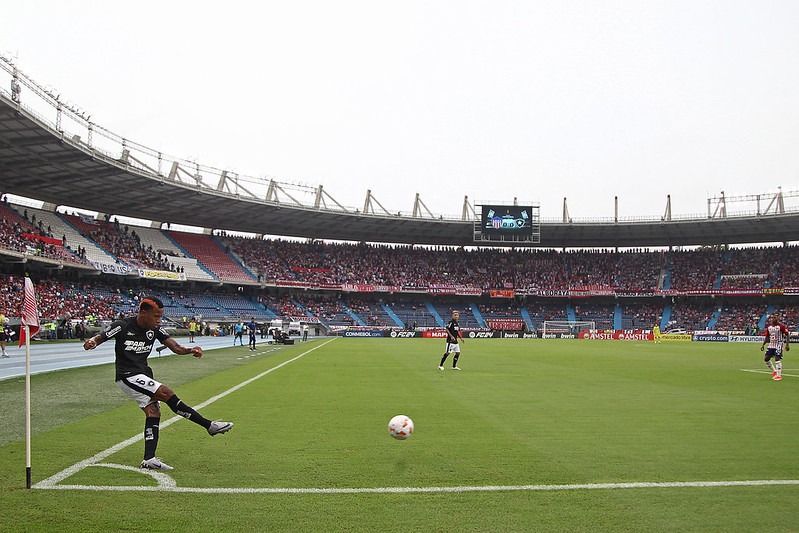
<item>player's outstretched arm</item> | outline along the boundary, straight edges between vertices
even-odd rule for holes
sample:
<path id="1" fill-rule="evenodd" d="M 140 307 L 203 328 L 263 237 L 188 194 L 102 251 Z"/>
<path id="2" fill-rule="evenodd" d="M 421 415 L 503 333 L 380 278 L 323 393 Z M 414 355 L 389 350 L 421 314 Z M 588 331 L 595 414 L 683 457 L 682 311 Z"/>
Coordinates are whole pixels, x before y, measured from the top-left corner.
<path id="1" fill-rule="evenodd" d="M 91 350 L 95 348 L 104 342 L 103 338 L 99 335 L 95 335 L 84 342 L 83 346 L 84 350 Z"/>
<path id="2" fill-rule="evenodd" d="M 201 347 L 197 346 L 190 348 L 185 347 L 181 345 L 173 338 L 169 336 L 163 344 L 170 349 L 173 353 L 182 355 L 189 354 L 195 357 L 199 358 L 203 356 L 203 351 Z"/>

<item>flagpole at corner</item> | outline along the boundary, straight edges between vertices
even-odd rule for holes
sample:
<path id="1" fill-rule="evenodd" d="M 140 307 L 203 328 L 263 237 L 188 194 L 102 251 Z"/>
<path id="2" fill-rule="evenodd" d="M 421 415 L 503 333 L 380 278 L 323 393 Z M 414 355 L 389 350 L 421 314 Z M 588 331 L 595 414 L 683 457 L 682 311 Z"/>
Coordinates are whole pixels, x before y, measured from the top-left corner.
<path id="1" fill-rule="evenodd" d="M 31 374 L 30 369 L 30 332 L 29 327 L 26 323 L 24 326 L 26 337 L 25 341 L 26 349 L 25 396 L 26 437 L 26 488 L 31 490 L 32 484 L 31 451 L 31 402 L 30 379 Z"/>
<path id="2" fill-rule="evenodd" d="M 22 326 L 20 332 L 20 347 L 25 343 L 26 353 L 25 394 L 26 442 L 26 488 L 31 490 L 32 484 L 31 451 L 31 395 L 30 378 L 31 374 L 30 369 L 30 337 L 36 334 L 40 328 L 40 324 L 33 283 L 29 277 L 25 275 L 24 284 L 24 298 L 22 308 Z"/>

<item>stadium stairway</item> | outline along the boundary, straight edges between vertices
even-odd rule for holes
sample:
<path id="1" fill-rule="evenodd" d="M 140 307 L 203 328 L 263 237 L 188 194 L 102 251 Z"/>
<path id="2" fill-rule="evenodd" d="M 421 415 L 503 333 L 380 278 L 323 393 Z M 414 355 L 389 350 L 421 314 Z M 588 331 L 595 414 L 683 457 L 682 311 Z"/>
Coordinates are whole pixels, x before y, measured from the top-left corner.
<path id="1" fill-rule="evenodd" d="M 666 330 L 669 323 L 672 310 L 672 303 L 667 303 L 664 307 L 662 317 L 660 323 L 660 327 L 662 331 Z"/>
<path id="2" fill-rule="evenodd" d="M 576 313 L 574 307 L 570 302 L 566 307 L 567 320 L 571 322 L 575 322 L 576 320 Z"/>
<path id="3" fill-rule="evenodd" d="M 476 304 L 472 303 L 471 302 L 470 307 L 473 315 L 477 321 L 480 328 L 487 329 L 486 323 Z"/>
<path id="4" fill-rule="evenodd" d="M 356 325 L 361 326 L 366 326 L 362 319 L 350 308 L 341 300 L 339 302 L 340 306 L 344 309 L 345 313 L 353 320 Z"/>
<path id="5" fill-rule="evenodd" d="M 707 327 L 710 331 L 711 330 L 715 329 L 715 326 L 721 314 L 721 308 L 717 308 L 709 321 Z"/>
<path id="6" fill-rule="evenodd" d="M 769 304 L 765 312 L 758 322 L 758 328 L 762 331 L 765 329 L 768 317 L 774 313 L 775 308 L 775 304 Z"/>
<path id="7" fill-rule="evenodd" d="M 529 313 L 526 307 L 521 307 L 521 315 L 525 322 L 528 331 L 534 331 L 535 329 L 534 324 L 533 326 L 532 318 Z"/>
<path id="8" fill-rule="evenodd" d="M 621 305 L 616 304 L 614 311 L 614 329 L 619 330 L 623 329 L 622 324 L 622 320 L 623 314 Z"/>
<path id="9" fill-rule="evenodd" d="M 663 282 L 663 290 L 669 290 L 671 289 L 671 285 L 672 273 L 670 269 L 671 268 L 665 268 L 664 266 L 665 273 L 664 271 Z"/>
<path id="10" fill-rule="evenodd" d="M 386 313 L 395 323 L 398 327 L 406 328 L 406 326 L 403 322 L 389 306 L 384 303 L 380 303 L 381 307 Z"/>
<path id="11" fill-rule="evenodd" d="M 445 327 L 445 323 L 431 302 L 425 302 L 425 305 L 429 313 L 433 316 L 436 323 L 439 327 Z"/>
<path id="12" fill-rule="evenodd" d="M 311 317 L 315 317 L 315 316 L 312 311 L 311 311 L 305 306 L 297 300 L 294 298 L 290 298 L 290 302 L 297 308 L 301 310 L 305 313 L 305 316 Z"/>
<path id="13" fill-rule="evenodd" d="M 277 314 L 274 311 L 264 304 L 260 302 L 254 305 L 266 315 L 268 320 L 273 320 L 279 318 Z M 314 315 L 309 315 L 312 316 Z"/>

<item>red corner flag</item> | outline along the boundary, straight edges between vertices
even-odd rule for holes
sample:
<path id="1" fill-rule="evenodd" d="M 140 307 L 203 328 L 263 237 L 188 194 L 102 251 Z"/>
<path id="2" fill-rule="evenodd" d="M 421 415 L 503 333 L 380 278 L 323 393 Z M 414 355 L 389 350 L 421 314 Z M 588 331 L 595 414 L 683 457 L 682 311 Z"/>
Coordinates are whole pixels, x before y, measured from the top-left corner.
<path id="1" fill-rule="evenodd" d="M 23 326 L 28 325 L 31 339 L 37 333 L 40 328 L 40 324 L 33 284 L 29 277 L 25 277 L 24 286 L 24 298 L 22 310 L 22 318 L 21 322 Z M 26 343 L 25 327 L 20 328 L 19 347 L 22 347 Z"/>

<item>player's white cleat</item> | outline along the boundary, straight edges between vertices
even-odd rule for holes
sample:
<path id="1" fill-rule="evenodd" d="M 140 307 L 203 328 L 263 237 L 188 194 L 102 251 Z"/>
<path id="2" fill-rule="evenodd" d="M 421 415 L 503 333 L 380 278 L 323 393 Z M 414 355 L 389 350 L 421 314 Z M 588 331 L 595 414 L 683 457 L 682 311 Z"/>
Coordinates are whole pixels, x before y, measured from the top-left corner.
<path id="1" fill-rule="evenodd" d="M 160 458 L 154 457 L 149 459 L 141 461 L 140 468 L 145 469 L 162 470 L 166 471 L 171 470 L 174 468 L 162 462 Z"/>
<path id="2" fill-rule="evenodd" d="M 444 370 L 444 366 L 439 366 L 438 369 L 442 371 Z"/>
<path id="3" fill-rule="evenodd" d="M 460 371 L 461 369 L 459 367 L 455 366 L 454 365 L 453 370 L 455 370 Z"/>
<path id="4" fill-rule="evenodd" d="M 211 436 L 228 432 L 233 426 L 233 423 L 220 421 L 213 421 L 207 431 Z"/>

